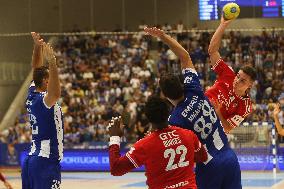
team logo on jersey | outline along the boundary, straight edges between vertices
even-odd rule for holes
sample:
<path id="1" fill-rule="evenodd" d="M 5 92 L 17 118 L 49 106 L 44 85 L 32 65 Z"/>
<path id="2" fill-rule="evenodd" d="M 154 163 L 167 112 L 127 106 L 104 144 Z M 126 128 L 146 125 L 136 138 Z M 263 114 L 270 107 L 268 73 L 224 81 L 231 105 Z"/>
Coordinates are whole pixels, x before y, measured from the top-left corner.
<path id="1" fill-rule="evenodd" d="M 191 83 L 192 79 L 192 77 L 191 76 L 187 76 L 184 80 L 184 83 L 188 83 L 186 84 Z"/>
<path id="2" fill-rule="evenodd" d="M 167 147 L 177 144 L 181 143 L 181 139 L 180 141 L 179 135 L 175 134 L 176 130 L 172 130 L 174 131 L 163 133 L 162 132 L 159 136 L 161 140 L 162 140 L 165 147 Z"/>

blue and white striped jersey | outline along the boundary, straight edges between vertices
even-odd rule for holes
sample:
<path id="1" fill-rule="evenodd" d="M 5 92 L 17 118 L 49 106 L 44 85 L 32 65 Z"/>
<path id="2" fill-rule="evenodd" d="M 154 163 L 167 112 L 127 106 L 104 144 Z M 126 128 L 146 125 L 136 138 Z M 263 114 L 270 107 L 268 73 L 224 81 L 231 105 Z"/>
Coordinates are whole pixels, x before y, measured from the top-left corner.
<path id="1" fill-rule="evenodd" d="M 196 71 L 188 68 L 183 70 L 184 82 L 184 93 L 185 99 L 176 106 L 172 112 L 169 118 L 169 123 L 172 125 L 191 130 L 196 134 L 201 142 L 208 151 L 208 160 L 204 163 L 206 164 L 216 155 L 218 154 L 223 147 L 228 147 L 228 142 L 226 134 L 224 132 L 221 122 L 217 116 L 213 107 L 206 96 L 204 94 Z"/>
<path id="2" fill-rule="evenodd" d="M 63 160 L 63 117 L 62 113 L 61 108 L 57 103 L 52 107 L 48 107 L 44 102 L 44 97 L 46 94 L 46 92 L 36 92 L 34 83 L 32 83 L 28 91 L 28 96 L 26 102 L 26 106 L 32 130 L 32 140 L 31 149 L 29 155 L 32 156 L 39 156 L 48 158 L 52 159 Z"/>

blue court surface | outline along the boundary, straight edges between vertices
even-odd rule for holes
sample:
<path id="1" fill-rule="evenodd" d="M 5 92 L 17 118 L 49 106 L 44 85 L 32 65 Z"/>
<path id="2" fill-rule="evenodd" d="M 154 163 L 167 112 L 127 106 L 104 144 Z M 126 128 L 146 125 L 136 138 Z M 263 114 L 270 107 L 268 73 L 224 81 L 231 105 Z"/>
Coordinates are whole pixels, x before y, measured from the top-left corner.
<path id="1" fill-rule="evenodd" d="M 143 172 L 130 173 L 120 177 L 114 177 L 109 174 L 111 173 L 103 172 L 90 172 L 86 173 L 76 172 L 69 172 L 67 173 L 62 173 L 62 189 L 88 188 L 92 187 L 92 188 L 115 189 L 138 189 L 147 188 L 145 181 L 145 176 Z M 242 183 L 244 189 L 284 189 L 284 173 L 279 173 L 275 176 L 270 172 L 242 172 Z M 20 173 L 19 172 L 15 173 L 7 173 L 6 175 L 9 180 L 15 189 L 21 189 L 21 184 Z M 4 186 L 0 184 L 0 189 L 4 189 Z"/>

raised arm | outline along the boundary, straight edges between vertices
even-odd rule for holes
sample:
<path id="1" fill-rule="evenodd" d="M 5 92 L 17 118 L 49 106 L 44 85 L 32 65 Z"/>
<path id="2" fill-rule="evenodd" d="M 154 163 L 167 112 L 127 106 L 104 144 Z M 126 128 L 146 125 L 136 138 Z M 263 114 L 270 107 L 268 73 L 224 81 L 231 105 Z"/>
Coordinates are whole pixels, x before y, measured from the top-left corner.
<path id="1" fill-rule="evenodd" d="M 220 25 L 219 26 L 215 32 L 210 42 L 209 46 L 208 51 L 210 58 L 210 62 L 211 66 L 214 66 L 215 64 L 221 57 L 219 53 L 219 50 L 221 43 L 222 38 L 225 31 L 225 30 L 232 21 L 233 20 L 224 20 L 223 16 L 222 16 Z"/>
<path id="2" fill-rule="evenodd" d="M 147 28 L 147 27 L 143 29 L 146 33 L 154 37 L 160 38 L 163 42 L 169 46 L 169 47 L 181 61 L 181 67 L 182 69 L 189 68 L 195 69 L 191 59 L 188 52 L 174 39 L 170 36 L 166 34 L 165 33 L 164 31 L 159 29 L 155 27 L 151 28 Z"/>
<path id="3" fill-rule="evenodd" d="M 33 50 L 32 61 L 31 65 L 33 69 L 43 66 L 43 46 L 44 42 L 43 39 L 41 39 L 39 34 L 34 32 L 31 32 L 32 37 L 34 41 L 34 46 Z"/>
<path id="4" fill-rule="evenodd" d="M 113 176 L 120 176 L 125 174 L 135 168 L 135 167 L 126 156 L 127 155 L 121 156 L 120 153 L 120 138 L 123 134 L 122 127 L 122 121 L 121 117 L 115 117 L 117 118 L 112 118 L 108 128 L 109 128 L 110 139 L 109 146 L 109 155 L 110 171 Z"/>
<path id="5" fill-rule="evenodd" d="M 50 44 L 45 44 L 44 42 L 43 48 L 44 56 L 47 61 L 48 61 L 49 65 L 49 77 L 47 89 L 47 93 L 44 99 L 45 104 L 49 107 L 52 107 L 57 101 L 60 98 L 61 94 L 61 89 L 60 84 L 58 71 L 56 63 L 56 58 L 54 54 L 54 52 Z"/>
<path id="6" fill-rule="evenodd" d="M 277 129 L 277 132 L 280 134 L 278 135 L 284 136 L 284 130 L 281 125 L 279 119 L 278 115 L 280 112 L 280 104 L 276 104 L 274 108 L 273 117 L 274 115 L 274 122 Z"/>

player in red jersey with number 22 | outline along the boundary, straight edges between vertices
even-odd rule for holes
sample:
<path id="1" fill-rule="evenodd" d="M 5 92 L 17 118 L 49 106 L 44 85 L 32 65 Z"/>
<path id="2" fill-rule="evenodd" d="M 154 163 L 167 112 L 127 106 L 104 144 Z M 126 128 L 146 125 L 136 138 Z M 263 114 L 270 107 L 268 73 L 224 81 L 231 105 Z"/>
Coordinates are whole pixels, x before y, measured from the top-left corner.
<path id="1" fill-rule="evenodd" d="M 172 188 L 187 189 L 197 189 L 195 177 L 193 170 L 194 166 L 194 162 L 203 162 L 207 160 L 207 154 L 205 149 L 198 139 L 196 135 L 191 131 L 177 127 L 168 125 L 168 118 L 170 110 L 165 101 L 158 97 L 150 97 L 145 106 L 145 110 L 148 120 L 152 123 L 153 132 L 137 142 L 134 145 L 125 156 L 120 156 L 119 149 L 120 137 L 122 133 L 121 128 L 121 118 L 113 118 L 110 124 L 109 132 L 110 134 L 110 146 L 109 150 L 111 174 L 115 176 L 120 176 L 135 168 L 145 165 L 147 181 L 147 184 L 150 189 L 168 189 Z"/>

